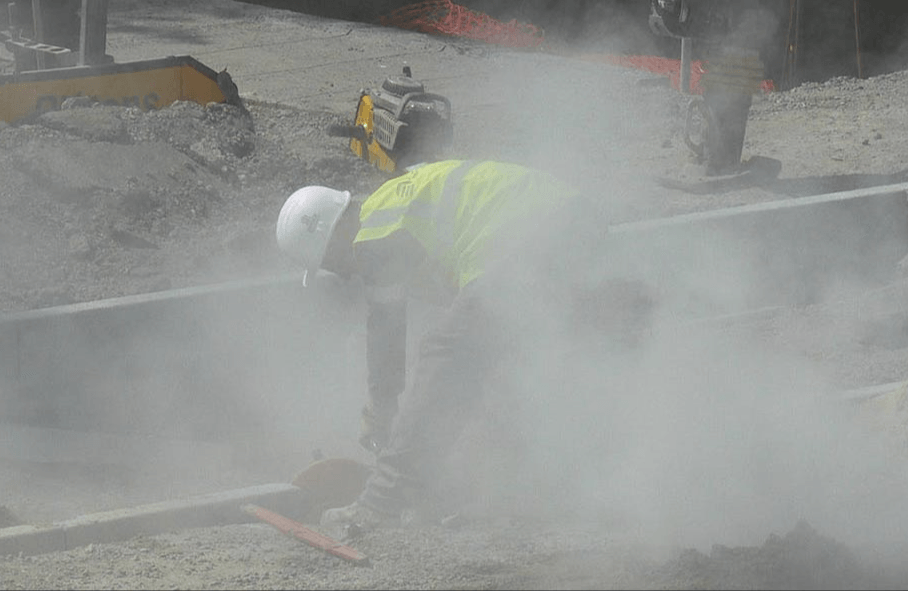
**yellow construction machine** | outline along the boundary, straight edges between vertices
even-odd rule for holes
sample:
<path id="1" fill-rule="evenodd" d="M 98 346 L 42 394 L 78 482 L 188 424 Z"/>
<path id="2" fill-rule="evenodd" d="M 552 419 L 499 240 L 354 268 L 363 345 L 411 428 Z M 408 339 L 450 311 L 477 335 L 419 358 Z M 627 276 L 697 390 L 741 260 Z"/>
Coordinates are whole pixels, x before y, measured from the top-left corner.
<path id="1" fill-rule="evenodd" d="M 143 110 L 159 109 L 181 99 L 201 103 L 238 101 L 239 97 L 226 71 L 217 72 L 188 56 L 181 56 L 122 63 L 117 63 L 106 52 L 108 0 L 18 0 L 6 4 L 6 30 L 0 30 L 0 40 L 14 59 L 14 71 L 0 76 L 0 120 L 13 123 L 44 112 L 59 109 L 65 99 L 72 97 L 86 97 L 103 104 L 137 107 Z"/>
<path id="2" fill-rule="evenodd" d="M 453 138 L 453 121 L 450 101 L 442 95 L 426 92 L 424 83 L 412 78 L 410 67 L 403 67 L 403 75 L 387 77 L 377 91 L 366 89 L 361 91 L 353 125 L 331 125 L 327 134 L 338 137 L 350 137 L 350 149 L 358 156 L 385 172 L 393 173 L 415 163 L 440 159 L 451 145 Z"/>

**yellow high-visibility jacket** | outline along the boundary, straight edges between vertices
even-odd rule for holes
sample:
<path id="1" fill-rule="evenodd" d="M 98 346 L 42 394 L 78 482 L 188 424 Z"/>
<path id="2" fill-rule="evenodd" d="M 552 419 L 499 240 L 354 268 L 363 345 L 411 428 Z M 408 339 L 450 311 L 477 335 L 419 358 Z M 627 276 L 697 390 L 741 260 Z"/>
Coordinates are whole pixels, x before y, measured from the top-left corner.
<path id="1" fill-rule="evenodd" d="M 354 241 L 354 248 L 361 271 L 368 286 L 367 355 L 369 397 L 374 405 L 394 405 L 405 384 L 406 338 L 406 299 L 408 295 L 430 295 L 429 301 L 448 301 L 487 270 L 489 264 L 514 252 L 532 231 L 545 229 L 545 223 L 565 208 L 577 192 L 552 176 L 517 165 L 490 161 L 481 162 L 450 160 L 425 165 L 385 183 L 362 203 L 360 215 L 361 227 Z"/>
<path id="2" fill-rule="evenodd" d="M 448 288 L 455 293 L 482 274 L 489 259 L 499 255 L 497 251 L 508 247 L 511 240 L 520 240 L 523 234 L 544 223 L 548 213 L 567 201 L 575 192 L 552 176 L 517 165 L 491 161 L 448 160 L 424 165 L 406 174 L 385 183 L 363 203 L 360 216 L 361 228 L 354 241 L 357 245 L 386 238 L 402 229 L 417 240 L 425 252 L 427 262 L 445 282 Z"/>

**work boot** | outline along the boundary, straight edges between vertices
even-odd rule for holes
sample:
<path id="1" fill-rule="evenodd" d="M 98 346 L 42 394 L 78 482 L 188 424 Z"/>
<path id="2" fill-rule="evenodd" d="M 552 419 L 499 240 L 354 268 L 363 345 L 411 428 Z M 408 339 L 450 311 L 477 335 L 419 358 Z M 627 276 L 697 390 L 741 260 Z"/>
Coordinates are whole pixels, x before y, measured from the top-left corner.
<path id="1" fill-rule="evenodd" d="M 400 516 L 380 512 L 357 502 L 343 507 L 326 510 L 322 515 L 320 522 L 321 526 L 332 531 L 336 535 L 345 537 L 376 529 L 400 527 L 401 523 Z"/>

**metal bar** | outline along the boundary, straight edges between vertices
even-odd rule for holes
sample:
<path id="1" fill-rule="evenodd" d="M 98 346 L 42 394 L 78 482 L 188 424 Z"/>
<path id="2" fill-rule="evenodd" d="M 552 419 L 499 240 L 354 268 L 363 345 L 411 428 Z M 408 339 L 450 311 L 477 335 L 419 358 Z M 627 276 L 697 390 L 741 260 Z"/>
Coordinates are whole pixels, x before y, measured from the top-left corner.
<path id="1" fill-rule="evenodd" d="M 800 52 L 800 36 L 801 28 L 802 6 L 801 0 L 795 0 L 795 11 L 794 48 L 795 46 L 792 62 L 792 78 L 793 82 L 792 86 L 796 85 L 799 81 L 798 69 Z"/>
<path id="2" fill-rule="evenodd" d="M 856 55 L 858 78 L 863 78 L 862 62 L 861 57 L 861 46 L 859 16 L 859 5 L 858 0 L 854 0 L 853 7 L 854 5 L 854 21 L 855 33 Z"/>
<path id="3" fill-rule="evenodd" d="M 32 0 L 32 12 L 34 31 L 34 41 L 39 44 L 44 44 L 45 39 L 42 9 L 41 4 L 41 0 Z M 36 60 L 36 68 L 40 70 L 45 68 L 45 62 L 43 53 L 38 52 L 35 54 Z"/>
<path id="4" fill-rule="evenodd" d="M 94 65 L 106 62 L 106 35 L 109 0 L 82 0 L 82 9 L 80 33 L 80 46 L 79 65 Z"/>
<path id="5" fill-rule="evenodd" d="M 691 74 L 691 67 L 692 39 L 688 37 L 681 38 L 681 57 L 680 72 L 679 89 L 684 94 L 690 94 Z"/>
<path id="6" fill-rule="evenodd" d="M 20 30 L 18 26 L 19 21 L 18 12 L 18 6 L 16 2 L 9 2 L 7 6 L 8 32 L 10 40 L 16 41 L 20 39 Z"/>
<path id="7" fill-rule="evenodd" d="M 782 66 L 781 83 L 784 90 L 792 87 L 792 66 L 794 47 L 792 36 L 792 30 L 794 23 L 794 0 L 789 0 L 789 20 L 786 32 L 784 56 Z"/>
<path id="8" fill-rule="evenodd" d="M 247 504 L 242 507 L 244 512 L 265 522 L 287 535 L 295 537 L 313 547 L 324 551 L 332 555 L 361 566 L 369 566 L 369 559 L 351 547 L 343 545 L 331 538 L 318 533 L 291 519 L 253 504 Z"/>

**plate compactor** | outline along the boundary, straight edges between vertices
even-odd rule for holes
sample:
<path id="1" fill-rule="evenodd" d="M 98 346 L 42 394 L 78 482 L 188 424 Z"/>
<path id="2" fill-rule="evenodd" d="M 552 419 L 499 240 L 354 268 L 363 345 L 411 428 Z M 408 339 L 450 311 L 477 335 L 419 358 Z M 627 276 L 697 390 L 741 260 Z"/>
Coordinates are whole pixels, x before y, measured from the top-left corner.
<path id="1" fill-rule="evenodd" d="M 403 75 L 387 77 L 375 92 L 368 89 L 361 91 L 353 125 L 333 125 L 328 128 L 328 134 L 337 137 L 350 137 L 350 149 L 358 156 L 385 172 L 394 173 L 416 163 L 441 159 L 451 145 L 453 137 L 453 126 L 450 100 L 442 95 L 426 92 L 423 83 L 413 78 L 409 67 L 403 67 Z"/>

